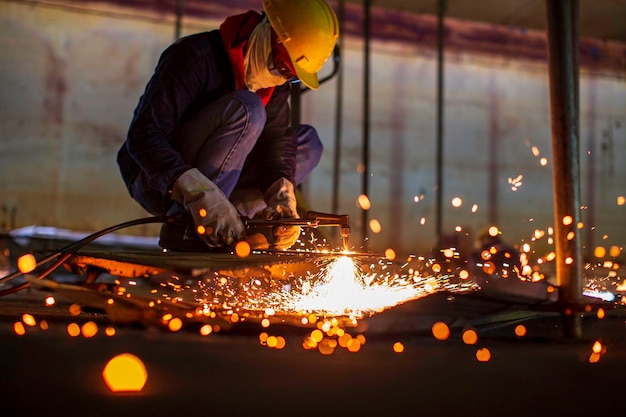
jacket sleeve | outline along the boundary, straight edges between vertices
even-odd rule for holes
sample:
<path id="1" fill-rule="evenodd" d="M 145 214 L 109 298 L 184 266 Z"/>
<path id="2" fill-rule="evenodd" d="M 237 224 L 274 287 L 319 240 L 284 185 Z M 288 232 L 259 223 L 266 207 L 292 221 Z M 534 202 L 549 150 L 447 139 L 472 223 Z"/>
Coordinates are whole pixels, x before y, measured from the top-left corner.
<path id="1" fill-rule="evenodd" d="M 290 128 L 290 109 L 289 104 L 290 84 L 286 84 L 276 88 L 266 107 L 267 119 L 265 127 L 253 151 L 253 156 L 263 171 L 260 180 L 261 191 L 264 192 L 272 183 L 283 177 L 294 183 L 296 163 L 297 140 L 296 129 Z"/>
<path id="2" fill-rule="evenodd" d="M 150 187 L 165 195 L 170 184 L 181 174 L 192 167 L 183 161 L 182 156 L 170 146 L 174 131 L 185 111 L 197 96 L 206 80 L 206 68 L 202 61 L 202 56 L 191 46 L 179 42 L 170 46 L 161 56 L 154 73 L 136 109 L 129 130 L 126 146 L 130 155 L 147 176 Z"/>

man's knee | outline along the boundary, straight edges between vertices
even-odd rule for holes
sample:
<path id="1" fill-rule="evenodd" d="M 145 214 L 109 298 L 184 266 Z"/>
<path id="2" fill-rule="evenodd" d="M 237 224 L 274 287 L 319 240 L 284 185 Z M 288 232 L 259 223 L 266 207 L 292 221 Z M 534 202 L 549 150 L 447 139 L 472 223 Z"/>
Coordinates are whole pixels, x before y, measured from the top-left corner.
<path id="1" fill-rule="evenodd" d="M 260 97 L 256 93 L 245 90 L 238 90 L 230 94 L 232 102 L 235 103 L 236 110 L 243 109 L 243 113 L 235 110 L 234 114 L 242 114 L 247 118 L 250 125 L 254 126 L 258 126 L 262 129 L 264 126 L 266 121 L 267 115 L 265 107 Z"/>

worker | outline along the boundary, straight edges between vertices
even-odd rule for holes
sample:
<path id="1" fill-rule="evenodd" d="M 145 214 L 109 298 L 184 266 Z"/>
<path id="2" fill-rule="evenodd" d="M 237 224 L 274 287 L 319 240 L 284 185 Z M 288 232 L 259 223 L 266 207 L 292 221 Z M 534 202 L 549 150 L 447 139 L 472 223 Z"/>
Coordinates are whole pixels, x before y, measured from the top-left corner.
<path id="1" fill-rule="evenodd" d="M 302 233 L 299 226 L 274 227 L 269 235 L 257 241 L 246 231 L 241 215 L 250 218 L 261 215 L 267 219 L 298 218 L 295 189 L 317 165 L 321 157 L 322 144 L 314 127 L 308 125 L 290 126 L 289 98 L 291 85 L 299 82 L 314 90 L 320 87 L 317 74 L 333 52 L 339 34 L 336 14 L 324 0 L 263 0 L 263 12 L 250 11 L 226 18 L 218 29 L 181 38 L 163 52 L 134 112 L 126 139 L 117 156 L 117 161 L 130 195 L 149 213 L 178 220 L 165 223 L 161 228 L 159 244 L 163 249 L 175 251 L 200 251 L 218 247 L 229 247 L 241 240 L 247 239 L 253 248 L 289 249 Z"/>

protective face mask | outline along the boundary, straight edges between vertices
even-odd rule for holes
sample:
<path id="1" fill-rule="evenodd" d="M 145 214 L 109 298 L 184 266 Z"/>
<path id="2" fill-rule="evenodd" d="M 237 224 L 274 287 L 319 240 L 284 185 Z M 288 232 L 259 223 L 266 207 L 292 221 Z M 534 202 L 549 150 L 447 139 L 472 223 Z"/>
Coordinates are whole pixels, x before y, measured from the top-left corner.
<path id="1" fill-rule="evenodd" d="M 287 81 L 285 77 L 274 75 L 270 73 L 267 65 L 271 52 L 271 26 L 266 17 L 253 31 L 250 37 L 248 49 L 244 58 L 244 68 L 245 74 L 244 81 L 246 86 L 250 91 L 254 92 L 260 89 L 282 85 Z"/>

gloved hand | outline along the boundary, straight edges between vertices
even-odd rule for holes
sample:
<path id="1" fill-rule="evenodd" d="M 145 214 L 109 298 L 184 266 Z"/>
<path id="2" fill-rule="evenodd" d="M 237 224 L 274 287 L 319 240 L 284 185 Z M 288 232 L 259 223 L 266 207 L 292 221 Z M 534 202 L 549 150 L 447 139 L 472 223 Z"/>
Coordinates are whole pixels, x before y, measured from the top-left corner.
<path id="1" fill-rule="evenodd" d="M 264 197 L 268 207 L 264 209 L 264 214 L 267 220 L 276 220 L 280 218 L 291 218 L 298 219 L 297 205 L 293 183 L 285 178 L 280 178 L 271 185 L 266 191 Z M 295 244 L 301 233 L 301 226 L 280 226 L 273 228 L 273 233 L 274 239 L 272 243 L 276 249 L 284 250 L 289 248 Z"/>
<path id="2" fill-rule="evenodd" d="M 233 245 L 244 237 L 244 226 L 237 211 L 220 189 L 197 169 L 192 168 L 181 175 L 175 182 L 172 189 L 172 198 L 182 204 L 186 209 L 190 211 L 196 226 L 196 232 L 208 246 L 214 246 Z"/>

